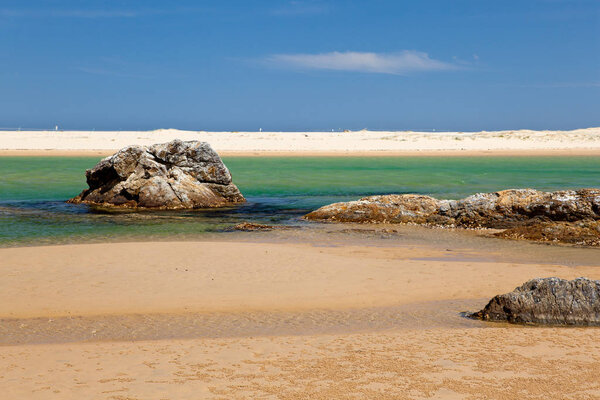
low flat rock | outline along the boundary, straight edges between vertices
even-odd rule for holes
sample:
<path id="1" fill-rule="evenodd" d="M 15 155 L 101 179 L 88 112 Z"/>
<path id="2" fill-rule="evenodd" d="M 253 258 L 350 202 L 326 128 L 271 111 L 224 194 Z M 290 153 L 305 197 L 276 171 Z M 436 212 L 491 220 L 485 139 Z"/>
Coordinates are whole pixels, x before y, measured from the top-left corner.
<path id="1" fill-rule="evenodd" d="M 270 231 L 277 228 L 277 227 L 270 225 L 256 223 L 250 222 L 241 222 L 243 223 L 236 224 L 233 228 L 233 230 L 250 232 L 257 231 Z"/>
<path id="2" fill-rule="evenodd" d="M 600 326 L 600 281 L 596 281 L 585 278 L 578 278 L 571 281 L 557 278 L 537 278 L 529 281 L 509 293 L 496 296 L 487 304 L 483 310 L 471 315 L 474 318 L 490 321 L 505 321 L 513 323 L 530 323 L 535 324 L 558 325 Z"/>
<path id="3" fill-rule="evenodd" d="M 233 183 L 231 174 L 218 155 L 207 142 L 175 140 L 171 142 L 149 146 L 130 146 L 122 149 L 113 155 L 102 160 L 94 167 L 86 172 L 87 183 L 89 187 L 68 202 L 76 204 L 81 203 L 100 206 L 128 208 L 167 209 L 187 209 L 221 207 L 245 202 L 244 197 Z"/>
<path id="4" fill-rule="evenodd" d="M 546 222 L 537 222 L 515 227 L 494 233 L 494 236 L 502 238 L 521 240 L 530 240 L 542 242 L 557 242 L 585 246 L 600 246 L 600 221 L 594 220 L 581 220 L 583 221 L 569 222 L 558 221 Z"/>
<path id="5" fill-rule="evenodd" d="M 429 196 L 409 194 L 399 195 L 381 195 L 366 197 L 356 201 L 336 203 L 322 207 L 304 216 L 305 219 L 326 221 L 366 223 L 372 222 L 431 224 L 478 228 L 506 229 L 534 221 L 565 221 L 570 222 L 588 219 L 593 220 L 600 219 L 600 189 L 586 189 L 549 192 L 544 192 L 531 189 L 511 189 L 492 193 L 479 193 L 460 200 L 440 200 Z"/>

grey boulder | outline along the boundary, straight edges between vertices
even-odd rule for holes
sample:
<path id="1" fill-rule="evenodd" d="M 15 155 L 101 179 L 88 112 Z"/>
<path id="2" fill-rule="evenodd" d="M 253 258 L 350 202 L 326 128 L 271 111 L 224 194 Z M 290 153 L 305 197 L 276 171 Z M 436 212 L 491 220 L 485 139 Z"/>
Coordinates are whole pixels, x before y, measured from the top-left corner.
<path id="1" fill-rule="evenodd" d="M 173 140 L 167 143 L 144 146 L 137 145 L 125 147 L 113 155 L 102 160 L 94 167 L 86 172 L 87 183 L 89 187 L 67 202 L 77 204 L 82 203 L 99 206 L 126 208 L 170 209 L 187 209 L 221 207 L 245 202 L 244 197 L 233 183 L 231 174 L 218 155 L 207 142 Z"/>
<path id="2" fill-rule="evenodd" d="M 472 314 L 474 318 L 490 321 L 504 321 L 514 323 L 526 323 L 556 325 L 600 326 L 600 281 L 583 278 L 578 278 L 571 281 L 557 278 L 537 278 L 529 281 L 509 293 L 496 296 L 479 312 Z"/>

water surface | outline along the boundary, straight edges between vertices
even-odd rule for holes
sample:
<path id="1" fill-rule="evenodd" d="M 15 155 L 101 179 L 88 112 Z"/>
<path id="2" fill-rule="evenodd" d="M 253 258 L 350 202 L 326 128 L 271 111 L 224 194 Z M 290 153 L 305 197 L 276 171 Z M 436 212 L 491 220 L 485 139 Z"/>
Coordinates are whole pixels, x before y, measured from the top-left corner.
<path id="1" fill-rule="evenodd" d="M 65 200 L 76 195 L 86 186 L 84 172 L 100 159 L 95 157 L 0 157 L 0 246 L 103 241 L 107 240 L 176 239 L 227 235 L 228 228 L 241 221 L 302 225 L 298 217 L 325 204 L 356 199 L 366 195 L 396 193 L 418 193 L 444 198 L 459 198 L 475 193 L 514 188 L 530 187 L 542 190 L 554 190 L 598 186 L 597 179 L 600 169 L 600 158 L 594 157 L 225 157 L 224 161 L 231 171 L 235 182 L 249 201 L 243 206 L 218 210 L 101 213 L 83 205 L 66 204 Z"/>

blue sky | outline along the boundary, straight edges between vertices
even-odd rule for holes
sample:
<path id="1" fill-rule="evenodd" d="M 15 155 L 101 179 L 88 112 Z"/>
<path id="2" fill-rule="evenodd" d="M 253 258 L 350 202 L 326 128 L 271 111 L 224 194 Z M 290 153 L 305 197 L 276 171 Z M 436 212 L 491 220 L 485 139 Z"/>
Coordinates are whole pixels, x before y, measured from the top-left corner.
<path id="1" fill-rule="evenodd" d="M 20 1 L 0 0 L 0 127 L 47 128 L 57 124 L 65 129 L 142 129 L 173 128 L 203 130 L 250 130 L 413 129 L 461 130 L 504 129 L 573 129 L 600 125 L 600 1 L 537 0 L 347 1 L 320 0 L 274 1 L 223 0 L 219 1 Z"/>

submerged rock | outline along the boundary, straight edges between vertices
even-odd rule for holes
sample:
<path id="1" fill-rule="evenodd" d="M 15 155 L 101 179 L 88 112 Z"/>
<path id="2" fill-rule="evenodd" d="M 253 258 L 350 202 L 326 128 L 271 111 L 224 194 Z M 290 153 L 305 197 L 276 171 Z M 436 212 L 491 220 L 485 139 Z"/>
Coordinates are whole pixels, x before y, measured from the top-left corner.
<path id="1" fill-rule="evenodd" d="M 249 222 L 242 222 L 232 227 L 233 230 L 250 232 L 257 231 L 286 230 L 293 229 L 296 227 L 281 225 L 271 225 Z"/>
<path id="2" fill-rule="evenodd" d="M 243 223 L 236 224 L 233 228 L 234 230 L 243 231 L 270 231 L 276 228 L 275 226 L 263 224 L 248 222 L 241 222 Z"/>
<path id="3" fill-rule="evenodd" d="M 132 208 L 171 209 L 185 209 L 219 207 L 245 202 L 244 197 L 233 183 L 230 173 L 216 152 L 206 142 L 174 140 L 168 143 L 145 146 L 130 146 L 122 149 L 113 155 L 102 160 L 93 168 L 86 171 L 88 189 L 83 190 L 81 194 L 69 200 L 70 203 L 84 203 L 93 205 Z"/>
<path id="4" fill-rule="evenodd" d="M 494 297 L 480 312 L 470 315 L 474 318 L 491 321 L 505 321 L 513 323 L 528 323 L 556 325 L 600 326 L 600 281 L 595 281 L 584 278 L 578 278 L 572 281 L 556 278 L 538 278 L 529 281 L 517 288 L 512 292 Z"/>
<path id="5" fill-rule="evenodd" d="M 593 220 L 600 219 L 600 189 L 589 189 L 549 192 L 543 192 L 531 189 L 511 189 L 492 193 L 479 193 L 460 200 L 439 200 L 428 196 L 407 194 L 403 195 L 382 195 L 366 197 L 356 201 L 327 205 L 307 214 L 304 218 L 312 220 L 365 223 L 363 222 L 411 223 L 468 227 L 479 227 L 505 229 L 526 224 L 533 221 L 577 221 L 587 219 Z"/>

